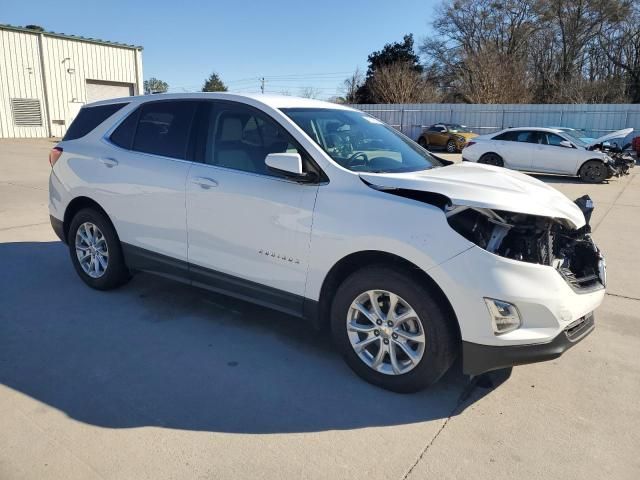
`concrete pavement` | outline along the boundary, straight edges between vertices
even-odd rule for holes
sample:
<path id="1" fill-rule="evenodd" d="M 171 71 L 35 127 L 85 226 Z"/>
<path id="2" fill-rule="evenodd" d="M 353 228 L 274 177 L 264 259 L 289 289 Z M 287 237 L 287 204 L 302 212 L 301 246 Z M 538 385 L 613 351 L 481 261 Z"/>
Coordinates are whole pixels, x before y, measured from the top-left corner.
<path id="1" fill-rule="evenodd" d="M 50 229 L 46 208 L 49 140 L 0 140 L 0 479 L 5 479 L 326 478 L 408 479 L 435 478 L 640 478 L 640 414 L 640 261 L 636 253 L 640 226 L 640 180 L 638 174 L 603 185 L 585 185 L 566 178 L 539 176 L 573 198 L 589 192 L 595 202 L 594 235 L 607 256 L 610 282 L 606 301 L 597 313 L 597 330 L 557 361 L 515 368 L 510 378 L 493 386 L 471 383 L 454 368 L 434 389 L 414 395 L 396 395 L 370 386 L 353 375 L 333 350 L 326 335 L 319 335 L 293 318 L 146 275 L 140 275 L 124 288 L 108 293 L 89 290 L 75 275 L 66 250 Z"/>

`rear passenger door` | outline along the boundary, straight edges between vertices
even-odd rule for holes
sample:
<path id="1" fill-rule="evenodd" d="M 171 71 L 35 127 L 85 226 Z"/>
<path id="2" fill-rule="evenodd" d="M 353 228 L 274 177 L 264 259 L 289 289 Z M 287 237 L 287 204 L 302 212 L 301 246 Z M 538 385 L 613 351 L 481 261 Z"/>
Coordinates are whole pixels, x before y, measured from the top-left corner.
<path id="1" fill-rule="evenodd" d="M 145 262 L 146 267 L 164 273 L 176 273 L 173 269 L 176 265 L 186 274 L 187 249 L 186 230 L 185 185 L 190 165 L 188 148 L 194 116 L 199 102 L 183 100 L 177 101 L 169 100 L 144 103 L 115 128 L 108 139 L 112 145 L 100 160 L 101 183 L 97 190 L 102 197 L 102 202 L 113 221 L 124 247 L 126 259 L 133 263 Z M 154 262 L 147 265 L 147 260 L 157 259 L 157 254 L 179 261 Z"/>
<path id="2" fill-rule="evenodd" d="M 531 142 L 535 141 L 534 132 L 527 130 L 516 130 L 507 132 L 499 136 L 502 144 L 502 155 L 506 167 L 519 170 L 527 170 L 531 168 L 534 146 Z"/>
<path id="3" fill-rule="evenodd" d="M 305 153 L 289 133 L 279 124 L 262 112 L 246 105 L 232 102 L 212 102 L 205 129 L 200 135 L 202 162 L 194 165 L 189 174 L 187 185 L 187 219 L 189 246 L 188 258 L 194 284 L 240 297 L 247 297 L 294 314 L 300 314 L 306 280 L 313 210 L 318 189 L 318 184 L 302 184 L 282 177 L 268 170 L 265 163 L 267 153 L 296 152 L 303 156 L 303 165 L 308 165 Z"/>

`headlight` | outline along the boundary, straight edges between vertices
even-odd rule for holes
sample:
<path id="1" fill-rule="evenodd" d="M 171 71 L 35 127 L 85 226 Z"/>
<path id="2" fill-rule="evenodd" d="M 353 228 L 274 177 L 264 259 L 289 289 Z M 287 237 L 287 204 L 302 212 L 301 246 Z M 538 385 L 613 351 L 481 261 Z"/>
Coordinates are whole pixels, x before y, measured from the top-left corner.
<path id="1" fill-rule="evenodd" d="M 503 334 L 515 330 L 521 326 L 521 319 L 517 307 L 510 303 L 496 299 L 484 298 L 486 304 L 490 314 L 493 330 L 496 335 Z"/>
<path id="2" fill-rule="evenodd" d="M 459 136 L 455 138 L 458 139 L 456 140 L 460 142 L 464 142 L 466 141 L 465 137 Z"/>

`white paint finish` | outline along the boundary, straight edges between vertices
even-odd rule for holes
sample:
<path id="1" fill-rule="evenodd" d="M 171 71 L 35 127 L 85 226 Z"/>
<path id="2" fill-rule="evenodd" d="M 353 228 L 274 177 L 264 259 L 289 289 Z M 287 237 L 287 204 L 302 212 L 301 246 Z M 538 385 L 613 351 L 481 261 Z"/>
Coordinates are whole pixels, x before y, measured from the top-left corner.
<path id="1" fill-rule="evenodd" d="M 51 213 L 55 216 L 61 215 L 71 199 L 81 196 L 86 196 L 98 202 L 109 215 L 122 241 L 181 260 L 187 260 L 185 193 L 185 182 L 191 163 L 184 161 L 124 150 L 103 142 L 96 144 L 76 142 L 73 148 L 66 148 L 67 142 L 60 142 L 65 151 L 55 166 L 56 177 L 53 181 L 57 198 L 50 203 Z"/>
<path id="2" fill-rule="evenodd" d="M 189 261 L 198 265 L 300 295 L 304 295 L 314 208 L 318 186 L 300 184 L 283 179 L 201 164 L 193 164 L 187 184 L 187 218 L 189 245 Z M 215 184 L 202 181 L 211 179 Z"/>
<path id="3" fill-rule="evenodd" d="M 142 67 L 140 50 L 133 47 L 111 45 L 41 33 L 20 31 L 0 26 L 0 138 L 11 137 L 23 138 L 49 136 L 47 122 L 57 120 L 65 123 L 51 122 L 51 135 L 62 137 L 77 112 L 76 103 L 87 104 L 86 80 L 132 84 L 132 93 L 142 92 Z M 19 127 L 14 125 L 10 104 L 10 98 L 37 98 L 41 102 L 43 125 L 39 127 Z"/>
<path id="4" fill-rule="evenodd" d="M 189 163 L 140 154 L 128 154 L 102 140 L 113 124 L 150 97 L 136 97 L 112 119 L 81 139 L 63 143 L 65 152 L 55 166 L 50 214 L 61 219 L 70 200 L 79 194 L 94 198 L 108 211 L 123 241 L 184 260 L 187 231 L 190 244 L 188 258 L 195 263 L 318 301 L 324 280 L 333 266 L 350 254 L 372 250 L 393 254 L 409 261 L 427 273 L 441 287 L 455 310 L 464 340 L 496 345 L 546 342 L 571 321 L 598 307 L 605 290 L 589 294 L 576 294 L 552 267 L 527 263 L 496 256 L 474 246 L 450 228 L 442 209 L 367 186 L 360 176 L 377 185 L 441 193 L 455 199 L 459 204 L 495 208 L 566 219 L 579 228 L 585 221 L 580 211 L 563 195 L 533 179 L 504 169 L 473 165 L 452 166 L 428 171 L 397 174 L 359 174 L 338 166 L 288 118 L 277 109 L 278 105 L 316 106 L 320 103 L 303 99 L 202 93 L 166 95 L 166 99 L 231 99 L 260 109 L 276 119 L 308 152 L 328 176 L 329 182 L 317 187 L 195 163 L 187 174 Z M 496 339 L 491 332 L 489 315 L 482 299 L 486 296 L 516 303 L 523 313 L 525 327 Z M 122 163 L 107 169 L 98 159 L 113 156 Z M 276 253 L 276 258 L 260 258 L 260 249 Z M 208 179 L 204 188 L 191 180 Z M 288 262 L 289 256 L 300 259 L 300 265 Z M 321 103 L 322 108 L 334 108 L 331 104 Z M 286 263 L 277 255 L 288 257 Z"/>
<path id="5" fill-rule="evenodd" d="M 568 220 L 578 229 L 585 224 L 585 219 L 577 205 L 560 192 L 539 180 L 527 175 L 493 166 L 473 164 L 466 162 L 452 165 L 445 169 L 436 169 L 410 173 L 386 174 L 359 174 L 363 179 L 370 183 L 381 187 L 405 189 L 443 194 L 451 200 L 453 204 L 474 207 L 511 211 Z"/>
<path id="6" fill-rule="evenodd" d="M 497 346 L 549 342 L 573 321 L 596 309 L 602 303 L 605 293 L 604 289 L 588 293 L 576 293 L 551 266 L 527 263 L 500 257 L 475 246 L 427 272 L 445 292 L 459 320 L 462 338 L 472 342 Z M 494 335 L 490 323 L 481 319 L 490 318 L 482 297 L 501 299 L 516 304 L 523 320 L 523 326 L 517 330 L 498 336 Z"/>

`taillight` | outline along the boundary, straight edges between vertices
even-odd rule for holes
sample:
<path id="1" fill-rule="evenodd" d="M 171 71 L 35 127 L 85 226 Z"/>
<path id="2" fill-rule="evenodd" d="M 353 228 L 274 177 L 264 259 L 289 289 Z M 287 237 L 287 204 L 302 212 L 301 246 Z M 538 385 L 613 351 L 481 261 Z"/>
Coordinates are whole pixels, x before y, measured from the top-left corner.
<path id="1" fill-rule="evenodd" d="M 63 152 L 63 148 L 59 147 L 56 147 L 52 148 L 49 154 L 49 162 L 52 168 L 57 161 L 60 157 Z"/>
<path id="2" fill-rule="evenodd" d="M 469 147 L 477 143 L 477 142 L 470 141 L 466 143 L 465 148 Z"/>

